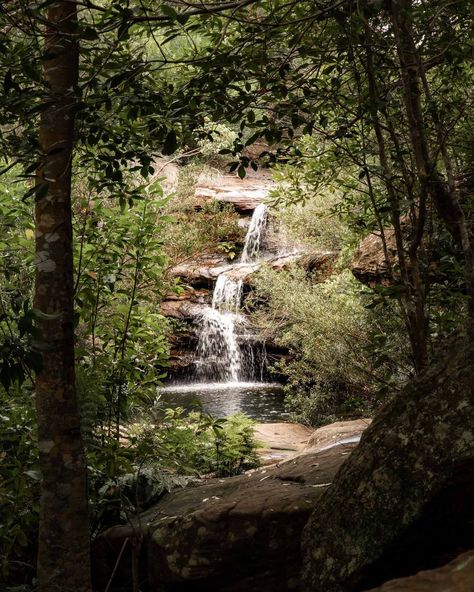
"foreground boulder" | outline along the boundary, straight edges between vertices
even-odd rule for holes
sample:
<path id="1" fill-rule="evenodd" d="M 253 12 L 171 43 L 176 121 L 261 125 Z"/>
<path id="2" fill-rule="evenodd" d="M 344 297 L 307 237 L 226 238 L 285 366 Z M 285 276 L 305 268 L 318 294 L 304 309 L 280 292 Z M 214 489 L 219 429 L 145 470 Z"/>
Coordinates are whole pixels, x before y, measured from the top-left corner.
<path id="1" fill-rule="evenodd" d="M 474 588 L 474 551 L 470 551 L 461 555 L 445 566 L 432 570 L 420 572 L 414 576 L 390 581 L 380 587 L 368 592 L 471 592 Z"/>
<path id="2" fill-rule="evenodd" d="M 111 589 L 129 590 L 132 570 L 131 550 L 141 544 L 139 573 L 141 581 L 147 581 L 149 589 L 159 591 L 185 591 L 228 592 L 240 590 L 248 592 L 284 591 L 297 589 L 301 560 L 300 538 L 303 527 L 321 495 L 329 486 L 342 463 L 354 448 L 354 443 L 340 444 L 333 441 L 331 447 L 320 452 L 316 449 L 276 465 L 256 470 L 237 477 L 222 479 L 211 479 L 205 484 L 176 491 L 165 496 L 162 501 L 131 524 L 112 528 L 96 541 L 94 553 L 97 589 L 105 589 L 125 541 L 129 541 L 118 565 Z M 268 445 L 284 430 L 281 423 L 276 434 Z"/>
<path id="3" fill-rule="evenodd" d="M 322 592 L 335 592 L 363 590 L 392 578 L 412 574 L 421 569 L 440 565 L 460 551 L 474 547 L 473 525 L 474 521 L 474 348 L 471 340 L 459 335 L 451 338 L 428 370 L 409 384 L 385 406 L 362 436 L 360 443 L 319 501 L 304 532 L 303 547 L 305 554 L 303 575 L 304 589 Z"/>

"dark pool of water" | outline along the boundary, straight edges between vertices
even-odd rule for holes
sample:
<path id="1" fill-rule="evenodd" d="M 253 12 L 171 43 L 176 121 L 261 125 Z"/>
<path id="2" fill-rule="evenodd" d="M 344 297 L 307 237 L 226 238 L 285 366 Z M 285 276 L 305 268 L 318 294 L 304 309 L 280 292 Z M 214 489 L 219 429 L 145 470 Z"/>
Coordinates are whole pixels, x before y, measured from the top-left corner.
<path id="1" fill-rule="evenodd" d="M 172 407 L 182 407 L 187 410 L 199 408 L 217 418 L 224 417 L 240 412 L 259 422 L 275 422 L 288 420 L 288 414 L 285 409 L 283 389 L 278 383 L 213 383 L 211 384 L 198 384 L 178 386 L 170 386 L 158 390 L 160 400 L 166 405 Z"/>

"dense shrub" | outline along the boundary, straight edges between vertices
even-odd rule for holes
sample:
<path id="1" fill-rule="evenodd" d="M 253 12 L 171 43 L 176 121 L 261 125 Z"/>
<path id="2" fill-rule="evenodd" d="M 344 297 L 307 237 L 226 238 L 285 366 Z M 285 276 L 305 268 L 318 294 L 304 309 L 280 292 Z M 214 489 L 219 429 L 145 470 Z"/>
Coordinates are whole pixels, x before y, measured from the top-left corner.
<path id="1" fill-rule="evenodd" d="M 38 484 L 39 480 L 38 463 L 38 453 L 36 443 L 35 417 L 31 391 L 25 388 L 7 392 L 0 387 L 0 440 L 2 444 L 0 451 L 0 580 L 14 579 L 17 583 L 29 581 L 34 569 L 34 552 L 36 541 L 38 514 Z"/>
<path id="2" fill-rule="evenodd" d="M 378 404 L 378 395 L 387 384 L 397 384 L 405 379 L 404 372 L 410 372 L 404 358 L 406 347 L 400 331 L 398 318 L 391 307 L 378 307 L 376 312 L 366 307 L 370 301 L 365 290 L 347 270 L 321 283 L 314 283 L 303 270 L 296 267 L 287 271 L 277 273 L 269 269 L 263 269 L 256 279 L 257 298 L 265 302 L 265 307 L 254 313 L 254 319 L 266 337 L 290 352 L 289 358 L 280 362 L 277 368 L 287 379 L 286 390 L 290 407 L 298 419 L 315 425 L 350 414 L 368 413 Z M 378 354 L 378 346 L 383 346 L 383 356 Z"/>
<path id="3" fill-rule="evenodd" d="M 185 414 L 184 409 L 164 409 L 157 407 L 139 416 L 135 423 L 121 427 L 121 440 L 108 439 L 89 445 L 88 461 L 91 478 L 92 518 L 93 530 L 100 530 L 113 523 L 126 520 L 156 502 L 165 492 L 177 487 L 181 487 L 203 475 L 211 474 L 222 477 L 238 474 L 244 470 L 258 465 L 252 421 L 240 413 L 221 420 L 199 412 Z"/>
<path id="4" fill-rule="evenodd" d="M 166 492 L 177 487 L 182 487 L 205 474 L 220 476 L 235 475 L 258 464 L 252 421 L 240 414 L 224 419 L 216 419 L 196 411 L 188 415 L 181 409 L 166 409 L 156 407 L 146 413 L 140 408 L 135 409 L 136 419 L 133 423 L 120 425 L 120 438 L 107 435 L 107 429 L 100 429 L 100 422 L 92 422 L 92 414 L 103 406 L 104 390 L 97 392 L 96 376 L 87 378 L 81 371 L 78 378 L 78 389 L 82 400 L 81 410 L 87 449 L 92 536 L 115 523 L 126 521 L 156 502 Z M 39 483 L 38 459 L 35 424 L 36 420 L 31 390 L 27 388 L 8 393 L 0 388 L 0 438 L 2 442 L 0 453 L 1 472 L 0 477 L 0 578 L 15 583 L 29 582 L 34 571 L 36 537 L 38 525 Z"/>

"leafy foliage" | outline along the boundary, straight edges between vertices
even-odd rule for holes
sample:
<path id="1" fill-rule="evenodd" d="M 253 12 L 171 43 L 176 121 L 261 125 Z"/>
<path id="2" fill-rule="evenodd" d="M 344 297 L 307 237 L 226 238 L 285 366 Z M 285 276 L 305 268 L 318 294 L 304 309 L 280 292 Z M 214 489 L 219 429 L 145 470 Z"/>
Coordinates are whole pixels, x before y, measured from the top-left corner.
<path id="1" fill-rule="evenodd" d="M 288 271 L 276 272 L 269 269 L 262 270 L 256 281 L 257 294 L 266 304 L 266 308 L 254 313 L 254 319 L 268 339 L 289 350 L 290 358 L 280 363 L 278 369 L 287 379 L 286 390 L 289 404 L 298 419 L 314 425 L 318 425 L 346 415 L 371 412 L 378 402 L 377 396 L 390 384 L 394 388 L 403 383 L 411 367 L 406 357 L 406 346 L 397 318 L 390 306 L 374 315 L 366 306 L 370 301 L 369 293 L 347 271 L 316 284 L 302 269 L 294 268 Z M 383 352 L 377 349 L 383 344 Z"/>
<path id="2" fill-rule="evenodd" d="M 0 401 L 2 410 L 0 414 L 0 440 L 2 444 L 0 452 L 0 511 L 2 518 L 0 525 L 0 552 L 1 562 L 0 567 L 2 579 L 7 582 L 9 578 L 15 581 L 28 582 L 34 571 L 32 558 L 36 543 L 35 539 L 38 517 L 38 484 L 40 476 L 38 469 L 38 455 L 35 431 L 35 416 L 32 404 L 30 389 L 24 388 L 8 393 L 0 387 Z"/>
<path id="3" fill-rule="evenodd" d="M 168 328 L 167 320 L 156 310 L 167 287 L 163 277 L 164 257 L 160 234 L 168 219 L 161 211 L 167 200 L 159 195 L 152 197 L 148 194 L 131 212 L 124 212 L 103 200 L 85 199 L 79 204 L 77 218 L 80 231 L 77 258 L 76 304 L 79 345 L 77 352 L 82 371 L 98 378 L 106 405 L 96 418 L 106 422 L 108 431 L 112 431 L 112 421 L 116 426 L 127 413 L 127 402 L 132 402 L 134 397 L 146 398 L 161 381 L 167 361 L 168 347 L 166 339 Z"/>
<path id="4" fill-rule="evenodd" d="M 91 474 L 93 521 L 94 528 L 102 528 L 115 521 L 123 521 L 151 506 L 166 492 L 177 487 L 182 487 L 202 475 L 211 474 L 223 477 L 237 474 L 244 470 L 258 465 L 252 421 L 240 413 L 224 419 L 215 419 L 201 412 L 192 412 L 187 416 L 181 408 L 163 409 L 159 406 L 150 411 L 138 415 L 137 421 L 121 428 L 121 443 L 113 439 L 90 446 L 88 455 Z"/>
<path id="5" fill-rule="evenodd" d="M 164 268 L 215 247 L 231 259 L 241 235 L 232 212 L 212 206 L 196 214 L 190 200 L 174 209 L 175 223 L 167 225 L 168 204 L 158 188 L 151 199 L 145 187 L 156 173 L 155 156 L 192 152 L 210 153 L 211 145 L 236 158 L 231 167 L 241 178 L 253 163 L 244 148 L 261 138 L 270 145 L 262 161 L 288 163 L 284 176 L 286 199 L 294 205 L 281 215 L 289 233 L 315 247 L 336 248 L 355 237 L 406 224 L 407 234 L 398 233 L 397 256 L 391 263 L 391 285 L 376 289 L 369 299 L 346 273 L 315 286 L 302 272 L 290 270 L 278 278 L 265 270 L 257 284 L 259 296 L 268 303 L 258 320 L 269 336 L 291 349 L 295 358 L 284 367 L 293 400 L 306 418 L 318 422 L 334 408 L 371 406 L 381 385 L 397 385 L 410 371 L 400 317 L 411 344 L 412 361 L 420 371 L 429 359 L 430 343 L 468 320 L 468 292 L 473 292 L 472 263 L 472 127 L 471 4 L 465 0 L 409 3 L 405 12 L 394 2 L 271 2 L 192 4 L 178 0 L 169 3 L 104 1 L 81 3 L 78 28 L 81 49 L 79 82 L 68 90 L 76 117 L 74 174 L 78 196 L 75 204 L 76 252 L 77 361 L 82 420 L 89 439 L 91 466 L 97 470 L 98 495 L 124 491 L 130 507 L 142 507 L 162 490 L 168 468 L 137 467 L 134 445 L 120 446 L 122 424 L 141 399 L 149 399 L 166 368 L 168 325 L 157 311 L 164 292 L 178 289 Z M 42 43 L 46 3 L 8 2 L 0 13 L 0 146 L 6 159 L 1 188 L 0 382 L 19 399 L 6 399 L 2 430 L 7 442 L 5 508 L 14 509 L 9 492 L 15 490 L 24 521 L 2 532 L 7 562 L 35 516 L 33 474 L 25 475 L 12 459 L 14 451 L 25 467 L 35 467 L 31 403 L 16 392 L 33 385 L 42 345 L 34 324 L 41 312 L 31 308 L 34 234 L 30 203 L 45 192 L 40 173 L 45 157 L 38 143 L 38 120 L 52 104 L 41 66 L 47 58 Z M 241 441 L 209 427 L 194 428 L 194 437 L 202 429 L 206 460 L 199 468 L 231 473 L 241 461 L 231 455 Z M 171 437 L 158 443 L 170 452 L 178 442 L 198 464 L 195 442 L 177 418 L 168 417 Z M 436 200 L 440 187 L 468 221 L 463 243 Z M 407 70 L 396 28 L 398 19 L 405 19 L 415 63 Z M 131 490 L 142 487 L 140 473 L 152 489 L 134 497 Z M 334 233 L 323 222 L 329 206 Z"/>
<path id="6" fill-rule="evenodd" d="M 195 194 L 197 183 L 213 178 L 215 172 L 208 165 L 204 165 L 198 161 L 194 161 L 179 169 L 176 189 L 174 194 L 167 206 L 167 213 L 172 216 L 174 223 L 168 225 L 165 230 L 164 241 L 164 249 L 169 261 L 177 265 L 210 254 L 220 253 L 231 260 L 235 258 L 238 247 L 243 243 L 244 231 L 238 224 L 239 217 L 230 204 L 224 204 L 214 201 L 195 200 Z"/>

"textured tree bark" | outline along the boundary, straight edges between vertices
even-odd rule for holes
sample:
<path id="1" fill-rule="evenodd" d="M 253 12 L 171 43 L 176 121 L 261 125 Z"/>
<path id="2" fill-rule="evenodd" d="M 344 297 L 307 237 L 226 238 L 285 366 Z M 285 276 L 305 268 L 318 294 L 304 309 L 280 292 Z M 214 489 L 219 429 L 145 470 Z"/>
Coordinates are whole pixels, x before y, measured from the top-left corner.
<path id="1" fill-rule="evenodd" d="M 43 368 L 36 379 L 36 394 L 41 480 L 40 520 L 37 576 L 39 592 L 87 592 L 91 591 L 90 576 L 90 550 L 87 496 L 86 468 L 75 387 L 73 309 L 73 262 L 71 208 L 71 165 L 74 142 L 74 116 L 72 108 L 75 102 L 75 90 L 78 80 L 77 12 L 74 2 L 65 1 L 48 5 L 45 33 L 44 79 L 49 88 L 49 95 L 46 99 L 47 108 L 42 112 L 39 139 L 44 161 L 37 172 L 36 210 L 36 265 L 35 308 L 49 316 L 40 318 L 38 322 L 46 347 L 43 353 Z"/>

